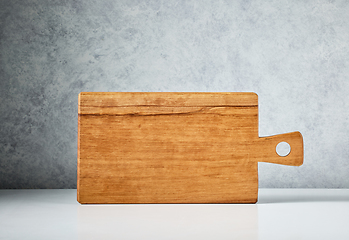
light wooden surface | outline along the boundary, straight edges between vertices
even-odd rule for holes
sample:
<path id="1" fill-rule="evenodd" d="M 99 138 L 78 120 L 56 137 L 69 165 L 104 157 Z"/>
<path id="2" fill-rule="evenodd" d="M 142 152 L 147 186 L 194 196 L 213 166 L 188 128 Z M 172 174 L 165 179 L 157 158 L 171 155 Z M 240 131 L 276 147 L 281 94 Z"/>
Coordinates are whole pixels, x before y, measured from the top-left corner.
<path id="1" fill-rule="evenodd" d="M 258 193 L 258 162 L 268 162 L 298 166 L 303 163 L 303 142 L 301 134 L 297 132 L 262 138 L 258 137 L 258 96 L 253 93 L 79 93 L 78 162 L 78 202 L 83 203 L 253 203 L 257 201 Z M 277 144 L 284 141 L 291 145 L 291 153 L 285 157 L 278 156 L 275 149 Z"/>

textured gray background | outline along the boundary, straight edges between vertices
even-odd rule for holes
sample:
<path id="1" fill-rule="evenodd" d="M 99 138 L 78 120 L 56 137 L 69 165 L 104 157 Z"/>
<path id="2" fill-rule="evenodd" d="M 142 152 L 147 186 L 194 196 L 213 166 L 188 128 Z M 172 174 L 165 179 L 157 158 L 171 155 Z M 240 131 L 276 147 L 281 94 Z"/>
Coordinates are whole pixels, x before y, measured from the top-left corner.
<path id="1" fill-rule="evenodd" d="M 76 188 L 77 124 L 77 107 L 78 93 L 82 91 L 226 91 L 232 92 L 251 91 L 258 93 L 260 108 L 260 137 L 299 130 L 303 134 L 305 147 L 305 163 L 300 168 L 261 163 L 259 167 L 260 187 L 286 187 L 349 188 L 349 1 L 279 1 L 215 1 L 176 1 L 172 0 L 154 1 L 125 1 L 90 0 L 42 1 L 30 0 L 16 1 L 0 0 L 0 188 Z"/>

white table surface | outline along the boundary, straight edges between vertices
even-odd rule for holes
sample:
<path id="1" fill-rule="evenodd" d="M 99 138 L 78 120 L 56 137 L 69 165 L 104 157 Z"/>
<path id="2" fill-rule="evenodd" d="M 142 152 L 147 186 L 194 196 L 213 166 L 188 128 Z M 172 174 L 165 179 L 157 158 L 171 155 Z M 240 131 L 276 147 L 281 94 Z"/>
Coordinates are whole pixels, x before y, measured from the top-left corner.
<path id="1" fill-rule="evenodd" d="M 0 239 L 108 239 L 243 239 L 318 239 L 349 239 L 349 189 L 259 189 L 259 202 L 255 204 L 170 204 L 134 205 L 130 204 L 122 205 L 80 205 L 76 200 L 76 190 L 0 190 Z"/>

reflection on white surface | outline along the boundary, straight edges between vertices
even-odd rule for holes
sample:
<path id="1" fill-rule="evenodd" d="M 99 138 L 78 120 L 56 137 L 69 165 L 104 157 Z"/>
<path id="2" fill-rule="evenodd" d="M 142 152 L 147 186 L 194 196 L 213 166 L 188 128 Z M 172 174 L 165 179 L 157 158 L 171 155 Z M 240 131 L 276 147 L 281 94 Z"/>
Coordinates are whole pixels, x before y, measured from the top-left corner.
<path id="1" fill-rule="evenodd" d="M 154 204 L 152 205 L 82 205 L 78 207 L 78 232 L 80 239 L 96 239 L 97 236 L 103 239 L 112 239 L 116 236 L 121 239 L 222 239 L 258 239 L 258 218 L 257 205 L 253 204 L 246 205 L 217 204 L 213 205 L 205 204 L 187 204 L 183 205 L 177 204 Z"/>
<path id="2" fill-rule="evenodd" d="M 82 239 L 182 239 L 272 239 L 324 239 L 349 240 L 349 189 L 334 190 L 314 189 L 260 189 L 258 204 L 160 204 L 146 205 L 80 205 L 76 200 L 76 190 L 0 190 L 0 239 Z"/>
<path id="3" fill-rule="evenodd" d="M 77 217 L 76 210 L 78 205 L 75 200 L 76 190 L 0 190 L 0 240 L 25 239 L 25 240 L 52 239 L 78 239 L 77 230 Z"/>
<path id="4" fill-rule="evenodd" d="M 259 195 L 258 209 L 259 223 L 259 239 L 286 239 L 315 239 L 319 240 L 324 239 L 349 239 L 349 189 L 263 189 Z"/>

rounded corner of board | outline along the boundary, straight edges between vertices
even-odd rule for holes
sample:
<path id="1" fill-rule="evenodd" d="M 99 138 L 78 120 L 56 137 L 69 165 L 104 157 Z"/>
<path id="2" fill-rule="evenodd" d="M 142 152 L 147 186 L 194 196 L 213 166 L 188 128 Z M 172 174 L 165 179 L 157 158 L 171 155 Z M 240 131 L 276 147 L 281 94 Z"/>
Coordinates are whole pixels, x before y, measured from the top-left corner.
<path id="1" fill-rule="evenodd" d="M 82 96 L 87 94 L 87 92 L 80 92 L 78 95 L 79 98 L 82 97 Z"/>
<path id="2" fill-rule="evenodd" d="M 257 98 L 258 98 L 258 94 L 255 92 L 251 92 L 249 93 L 253 95 Z"/>
<path id="3" fill-rule="evenodd" d="M 77 202 L 80 204 L 85 205 L 83 204 L 87 204 L 89 203 L 81 199 L 81 197 L 80 197 L 78 192 L 77 198 Z"/>
<path id="4" fill-rule="evenodd" d="M 297 134 L 298 134 L 299 137 L 303 139 L 303 136 L 301 132 L 299 131 L 294 132 Z"/>
<path id="5" fill-rule="evenodd" d="M 248 92 L 249 95 L 254 98 L 258 101 L 258 94 L 255 92 Z"/>

